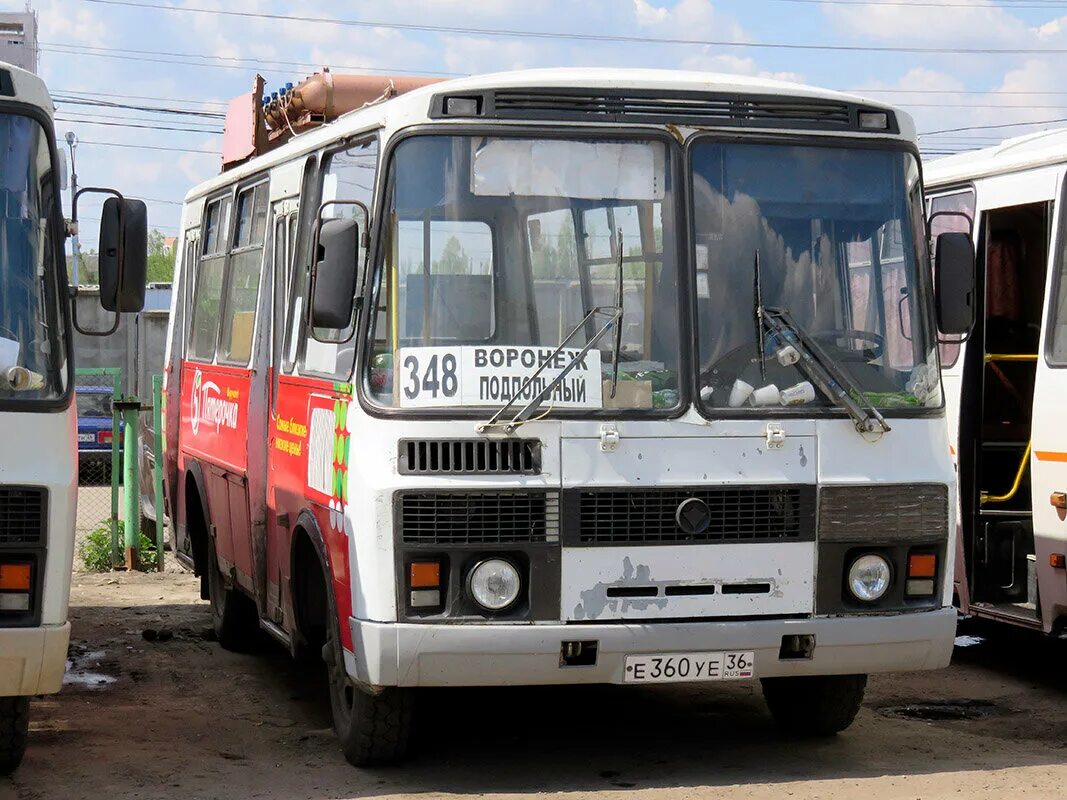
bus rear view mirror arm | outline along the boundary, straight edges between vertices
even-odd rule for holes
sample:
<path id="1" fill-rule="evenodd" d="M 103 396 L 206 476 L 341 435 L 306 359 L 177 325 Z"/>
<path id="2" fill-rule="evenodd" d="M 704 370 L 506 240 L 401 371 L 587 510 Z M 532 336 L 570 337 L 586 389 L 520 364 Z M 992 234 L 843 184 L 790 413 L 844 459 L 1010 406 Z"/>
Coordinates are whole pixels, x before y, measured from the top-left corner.
<path id="1" fill-rule="evenodd" d="M 322 218 L 323 211 L 330 205 L 356 205 L 362 210 L 365 220 L 369 219 L 368 209 L 362 202 L 340 200 L 323 203 L 319 209 L 313 244 L 309 317 L 312 337 L 321 341 L 316 329 L 349 330 L 357 300 L 356 293 L 362 278 L 359 262 L 361 243 L 360 226 L 356 220 L 344 217 Z M 328 339 L 335 344 L 337 339 Z"/>
<path id="2" fill-rule="evenodd" d="M 77 191 L 72 209 L 72 222 L 76 227 L 78 219 L 78 201 L 84 193 L 111 194 L 102 205 L 98 248 L 100 292 L 100 302 L 103 310 L 115 313 L 114 321 L 109 330 L 97 331 L 84 328 L 79 324 L 76 299 L 77 287 L 71 287 L 72 321 L 76 330 L 84 335 L 99 336 L 109 335 L 117 330 L 120 313 L 137 312 L 143 309 L 146 288 L 147 252 L 147 208 L 143 201 L 126 199 L 115 190 L 89 187 Z"/>
<path id="3" fill-rule="evenodd" d="M 935 245 L 935 266 L 934 270 L 937 325 L 942 334 L 967 336 L 971 331 L 975 316 L 975 250 L 970 234 L 961 232 L 944 232 L 937 237 Z"/>

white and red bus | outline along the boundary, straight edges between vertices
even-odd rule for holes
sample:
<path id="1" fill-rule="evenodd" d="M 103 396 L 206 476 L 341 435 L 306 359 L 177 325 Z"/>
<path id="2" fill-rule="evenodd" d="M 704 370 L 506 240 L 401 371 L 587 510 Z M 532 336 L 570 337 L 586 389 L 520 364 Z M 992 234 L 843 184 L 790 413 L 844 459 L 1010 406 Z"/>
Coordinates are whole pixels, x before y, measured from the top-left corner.
<path id="1" fill-rule="evenodd" d="M 186 199 L 167 359 L 165 479 L 179 558 L 198 572 L 223 646 L 235 647 L 261 627 L 298 654 L 323 659 L 329 672 L 335 727 L 348 760 L 361 765 L 402 756 L 419 687 L 760 680 L 771 711 L 788 730 L 829 735 L 850 725 L 870 672 L 939 668 L 949 661 L 955 628 L 951 583 L 955 497 L 937 358 L 935 308 L 944 332 L 961 332 L 970 323 L 962 293 L 933 290 L 914 128 L 909 116 L 881 104 L 818 89 L 761 80 L 679 72 L 569 69 L 491 75 L 416 87 L 323 75 L 266 102 L 255 136 L 264 151 L 190 191 Z M 974 267 L 967 236 L 948 234 L 935 275 L 947 287 L 967 281 Z M 317 126 L 315 116 L 328 106 L 354 109 Z"/>
<path id="2" fill-rule="evenodd" d="M 71 302 L 68 297 L 64 250 L 68 230 L 59 199 L 67 175 L 56 147 L 52 102 L 42 81 L 34 74 L 0 62 L 0 430 L 3 436 L 0 445 L 0 775 L 16 769 L 26 750 L 31 697 L 59 691 L 64 673 L 70 628 L 67 618 L 74 540 L 78 470 L 77 413 L 74 403 Z M 107 311 L 135 311 L 143 302 L 147 238 L 144 203 L 115 196 L 103 203 L 100 240 L 101 300 Z"/>
<path id="3" fill-rule="evenodd" d="M 961 534 L 957 544 L 956 589 L 960 610 L 969 616 L 1007 623 L 1057 636 L 1067 631 L 1067 433 L 1058 425 L 1067 397 L 1067 136 L 1067 131 L 1057 129 L 1006 140 L 1000 145 L 930 162 L 928 189 L 933 229 L 971 231 L 978 245 L 977 324 L 970 338 L 945 345 L 942 357 L 950 428 L 959 464 Z"/>

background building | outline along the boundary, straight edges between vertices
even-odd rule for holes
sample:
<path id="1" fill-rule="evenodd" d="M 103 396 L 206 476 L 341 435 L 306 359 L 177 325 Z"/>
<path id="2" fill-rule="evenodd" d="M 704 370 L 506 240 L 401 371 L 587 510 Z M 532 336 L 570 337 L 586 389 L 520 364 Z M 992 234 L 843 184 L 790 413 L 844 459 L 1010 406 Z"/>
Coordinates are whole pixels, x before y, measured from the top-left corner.
<path id="1" fill-rule="evenodd" d="M 0 61 L 7 62 L 33 73 L 37 73 L 39 55 L 38 40 L 37 15 L 27 3 L 26 12 L 8 12 L 0 13 Z"/>

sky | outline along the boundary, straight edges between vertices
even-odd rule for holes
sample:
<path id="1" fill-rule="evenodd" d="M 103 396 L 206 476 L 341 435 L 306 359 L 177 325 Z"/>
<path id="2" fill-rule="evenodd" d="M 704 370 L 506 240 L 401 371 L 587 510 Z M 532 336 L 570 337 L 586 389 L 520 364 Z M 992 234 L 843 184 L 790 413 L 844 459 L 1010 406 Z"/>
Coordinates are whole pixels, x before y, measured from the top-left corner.
<path id="1" fill-rule="evenodd" d="M 33 0 L 39 16 L 42 74 L 57 102 L 57 134 L 72 130 L 79 136 L 77 167 L 80 185 L 112 186 L 148 202 L 150 227 L 176 235 L 182 196 L 194 185 L 218 172 L 224 102 L 249 90 L 257 70 L 271 88 L 298 81 L 324 64 L 338 72 L 455 75 L 548 66 L 603 66 L 674 68 L 762 76 L 851 91 L 903 107 L 915 116 L 925 158 L 970 149 L 1043 128 L 1067 126 L 1067 86 L 1057 78 L 1067 72 L 1067 0 L 555 0 L 390 0 L 386 2 L 311 0 Z M 489 31 L 584 34 L 599 40 L 493 34 Z M 345 20 L 347 24 L 269 19 L 270 14 Z M 114 103 L 186 112 L 174 114 L 107 106 Z M 2 10 L 22 10 L 26 0 L 0 0 Z M 94 246 L 95 231 L 85 231 L 82 247 Z M 944 135 L 933 131 L 991 125 Z M 242 12 L 252 16 L 231 16 L 217 11 Z"/>

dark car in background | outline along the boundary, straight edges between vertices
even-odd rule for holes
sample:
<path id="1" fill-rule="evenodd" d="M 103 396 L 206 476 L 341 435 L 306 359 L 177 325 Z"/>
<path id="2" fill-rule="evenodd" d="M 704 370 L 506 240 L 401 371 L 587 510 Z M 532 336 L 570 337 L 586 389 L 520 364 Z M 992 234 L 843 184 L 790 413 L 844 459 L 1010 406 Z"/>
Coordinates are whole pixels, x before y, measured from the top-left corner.
<path id="1" fill-rule="evenodd" d="M 80 477 L 83 482 L 95 482 L 99 480 L 110 480 L 111 473 L 113 429 L 112 424 L 112 407 L 113 391 L 110 386 L 77 386 L 76 391 L 76 400 L 78 419 L 78 435 L 79 469 Z"/>

